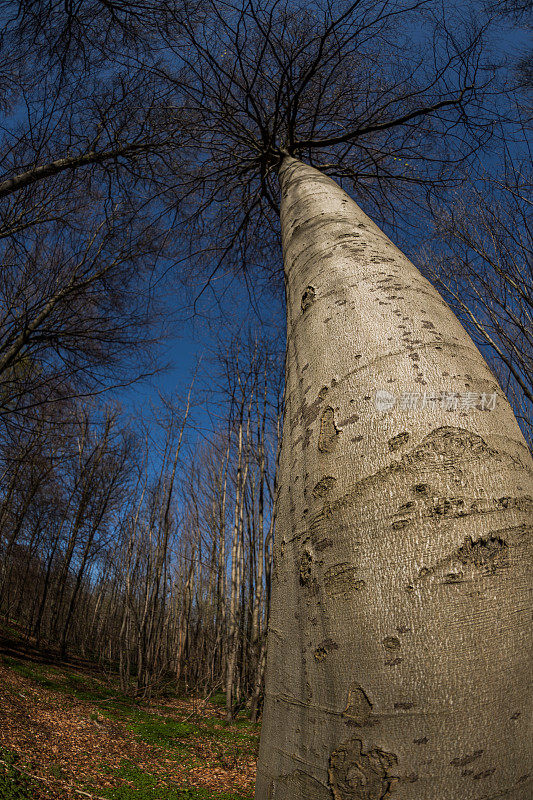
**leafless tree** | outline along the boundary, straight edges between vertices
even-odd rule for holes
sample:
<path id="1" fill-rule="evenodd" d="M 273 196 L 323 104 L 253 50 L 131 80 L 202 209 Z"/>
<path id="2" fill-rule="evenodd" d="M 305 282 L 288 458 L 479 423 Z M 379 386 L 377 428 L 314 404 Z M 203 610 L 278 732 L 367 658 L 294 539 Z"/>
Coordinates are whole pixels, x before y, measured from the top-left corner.
<path id="1" fill-rule="evenodd" d="M 531 176 L 529 160 L 517 161 L 508 154 L 501 174 L 484 173 L 458 196 L 454 203 L 435 211 L 438 237 L 435 250 L 423 260 L 428 274 L 450 304 L 487 358 L 512 404 L 530 444 L 532 440 L 533 382 L 533 260 L 531 230 Z"/>
<path id="2" fill-rule="evenodd" d="M 36 406 L 70 396 L 102 392 L 109 384 L 123 385 L 152 370 L 148 343 L 162 333 L 153 325 L 155 305 L 154 283 L 162 276 L 158 266 L 169 257 L 168 232 L 172 215 L 165 215 L 158 197 L 166 190 L 175 198 L 173 177 L 179 157 L 175 139 L 184 119 L 168 119 L 165 89 L 152 73 L 155 29 L 163 14 L 154 15 L 154 4 L 147 1 L 134 4 L 109 2 L 35 3 L 3 2 L 0 11 L 5 22 L 0 39 L 0 79 L 4 84 L 3 100 L 4 120 L 0 134 L 0 411 L 3 425 L 18 425 Z M 169 3 L 177 20 L 185 6 Z"/>
<path id="3" fill-rule="evenodd" d="M 377 219 L 392 224 L 460 186 L 496 129 L 494 110 L 487 111 L 492 79 L 485 60 L 484 27 L 451 3 L 445 10 L 432 0 L 298 3 L 286 0 L 194 4 L 74 0 L 66 3 L 3 3 L 7 23 L 0 39 L 0 77 L 6 121 L 0 135 L 0 239 L 3 270 L 0 280 L 0 414 L 9 434 L 2 440 L 1 549 L 1 608 L 33 634 L 63 651 L 95 655 L 119 669 L 124 690 L 145 696 L 165 682 L 207 692 L 224 687 L 229 719 L 248 701 L 255 720 L 262 706 L 274 527 L 274 466 L 281 425 L 279 381 L 271 385 L 272 359 L 260 339 L 226 349 L 219 374 L 226 393 L 217 428 L 204 446 L 182 446 L 188 407 L 166 406 L 158 432 L 150 437 L 79 401 L 79 395 L 102 391 L 113 382 L 125 383 L 150 366 L 143 345 L 153 332 L 153 287 L 167 268 L 200 269 L 206 287 L 221 268 L 280 281 L 278 173 L 282 160 L 293 158 L 317 168 L 313 180 L 336 178 Z M 441 229 L 456 256 L 443 258 L 436 278 L 477 339 L 508 377 L 510 392 L 531 393 L 528 283 L 522 174 L 493 187 L 498 203 L 486 201 L 485 188 L 472 187 L 477 213 L 461 204 L 441 215 Z M 305 312 L 305 295 L 298 295 L 296 312 Z"/>
<path id="4" fill-rule="evenodd" d="M 279 267 L 275 249 L 279 232 L 277 170 L 283 151 L 301 158 L 342 182 L 378 219 L 400 217 L 410 203 L 419 204 L 426 191 L 460 184 L 467 160 L 486 142 L 492 131 L 492 119 L 482 105 L 488 76 L 484 69 L 484 30 L 450 6 L 449 16 L 440 13 L 435 3 L 422 0 L 408 4 L 367 2 L 319 3 L 304 13 L 297 3 L 278 0 L 267 3 L 212 4 L 201 23 L 182 26 L 186 47 L 169 39 L 166 44 L 188 71 L 173 76 L 168 65 L 160 76 L 175 87 L 175 104 L 186 108 L 192 125 L 181 141 L 183 157 L 181 172 L 185 229 L 208 277 L 223 263 L 235 266 L 265 264 L 274 274 Z M 413 42 L 410 25 L 420 30 L 420 44 Z"/>

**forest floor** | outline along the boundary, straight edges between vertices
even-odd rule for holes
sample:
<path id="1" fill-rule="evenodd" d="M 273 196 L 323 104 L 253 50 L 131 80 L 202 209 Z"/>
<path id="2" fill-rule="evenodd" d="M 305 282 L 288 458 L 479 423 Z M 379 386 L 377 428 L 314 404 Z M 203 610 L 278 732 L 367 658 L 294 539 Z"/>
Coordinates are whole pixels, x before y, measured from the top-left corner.
<path id="1" fill-rule="evenodd" d="M 97 670 L 81 663 L 58 663 L 38 652 L 19 647 L 4 636 L 0 641 L 0 800 L 69 800 L 95 798 L 110 800 L 249 800 L 253 795 L 259 728 L 242 715 L 229 725 L 224 721 L 221 694 L 208 701 L 168 696 L 140 704 L 121 694 L 112 678 L 103 677 Z"/>

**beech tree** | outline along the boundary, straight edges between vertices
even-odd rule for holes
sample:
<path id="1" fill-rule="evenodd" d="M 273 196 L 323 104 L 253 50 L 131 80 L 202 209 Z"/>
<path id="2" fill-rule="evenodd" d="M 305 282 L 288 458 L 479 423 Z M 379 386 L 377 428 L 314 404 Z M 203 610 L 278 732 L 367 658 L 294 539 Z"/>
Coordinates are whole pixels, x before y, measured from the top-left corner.
<path id="1" fill-rule="evenodd" d="M 433 3 L 359 2 L 343 4 L 246 3 L 211 7 L 203 25 L 188 31 L 190 46 L 183 56 L 194 76 L 185 91 L 195 124 L 184 145 L 190 154 L 182 176 L 192 198 L 188 232 L 208 242 L 213 275 L 221 263 L 263 257 L 281 228 L 287 309 L 286 398 L 277 492 L 276 533 L 264 715 L 255 800 L 382 800 L 391 796 L 429 800 L 508 797 L 523 800 L 531 794 L 525 709 L 528 666 L 526 548 L 531 508 L 531 462 L 527 446 L 507 401 L 475 345 L 434 288 L 359 207 L 345 188 L 379 221 L 423 205 L 424 192 L 461 184 L 467 167 L 492 130 L 484 109 L 483 34 L 450 8 L 444 18 Z M 430 51 L 413 43 L 415 25 L 418 39 L 430 34 Z"/>
<path id="2" fill-rule="evenodd" d="M 272 589 L 264 718 L 256 800 L 361 800 L 524 799 L 531 794 L 525 689 L 528 671 L 526 574 L 531 475 L 530 455 L 509 405 L 475 346 L 443 300 L 370 217 L 391 231 L 452 187 L 459 187 L 495 130 L 490 62 L 485 64 L 483 25 L 450 3 L 445 10 L 435 0 L 330 2 L 201 3 L 190 20 L 172 3 L 165 4 L 153 59 L 148 26 L 133 36 L 134 52 L 115 73 L 108 55 L 133 18 L 124 2 L 36 3 L 43 25 L 20 5 L 3 44 L 32 29 L 38 45 L 29 61 L 13 56 L 21 78 L 5 97 L 12 114 L 2 142 L 5 237 L 16 256 L 36 253 L 45 269 L 59 229 L 86 233 L 103 223 L 112 256 L 133 219 L 139 226 L 139 253 L 119 259 L 134 287 L 135 263 L 146 264 L 170 240 L 157 226 L 187 233 L 189 262 L 207 274 L 207 286 L 220 270 L 266 265 L 266 280 L 284 282 L 288 309 L 284 429 L 277 481 L 274 571 L 270 574 L 268 546 L 261 574 L 257 549 L 270 539 L 259 498 L 264 452 L 258 382 L 251 397 L 238 391 L 236 425 L 217 465 L 209 522 L 204 522 L 198 469 L 193 465 L 183 529 L 172 509 L 176 441 L 167 440 L 159 482 L 145 484 L 113 528 L 120 540 L 92 586 L 87 574 L 96 557 L 94 521 L 119 499 L 126 462 L 118 452 L 108 461 L 111 475 L 116 464 L 117 494 L 109 499 L 91 455 L 81 477 L 78 508 L 43 503 L 42 519 L 16 490 L 19 468 L 15 464 L 2 510 L 10 520 L 10 556 L 24 540 L 31 550 L 48 533 L 46 561 L 26 560 L 45 575 L 41 594 L 29 612 L 33 629 L 50 628 L 65 648 L 82 633 L 80 597 L 90 595 L 93 642 L 106 642 L 109 661 L 119 652 L 124 687 L 134 671 L 141 695 L 173 664 L 175 676 L 205 680 L 188 656 L 204 653 L 210 635 L 226 649 L 210 672 L 224 673 L 231 717 L 244 684 L 260 686 L 264 653 L 256 600 Z M 59 325 L 38 328 L 57 283 L 37 282 L 40 307 L 32 317 L 32 271 L 5 316 L 7 387 L 23 385 L 33 356 L 68 352 L 71 330 L 67 303 L 54 302 Z M 100 258 L 80 262 L 82 285 L 77 311 L 89 296 L 105 321 L 106 281 L 85 293 L 84 265 L 100 280 Z M 114 331 L 104 328 L 111 349 L 95 347 L 86 324 L 73 351 L 112 363 Z M 27 473 L 37 496 L 51 472 L 46 458 Z M 195 625 L 214 595 L 214 626 Z M 101 30 L 83 24 L 103 8 L 107 16 Z M 105 431 L 86 453 L 107 454 Z M 232 577 L 228 582 L 226 531 L 231 531 Z M 284 271 L 281 280 L 277 245 L 281 234 Z M 59 251 L 59 278 L 70 272 Z M 100 489 L 91 515 L 91 485 Z M 171 565 L 172 546 L 180 544 L 179 558 Z M 206 549 L 204 528 L 216 534 Z M 118 268 L 111 287 L 123 288 Z M 45 73 L 52 63 L 56 85 Z"/>
<path id="3" fill-rule="evenodd" d="M 318 171 L 288 156 L 281 167 L 283 240 L 288 289 L 288 342 L 284 434 L 278 480 L 277 535 L 273 585 L 266 702 L 256 797 L 341 798 L 414 798 L 528 796 L 528 736 L 519 723 L 527 700 L 528 648 L 522 645 L 528 635 L 526 545 L 531 515 L 531 469 L 528 449 L 508 402 L 474 344 L 436 291 L 344 192 Z M 497 399 L 493 412 L 480 401 L 495 392 Z"/>

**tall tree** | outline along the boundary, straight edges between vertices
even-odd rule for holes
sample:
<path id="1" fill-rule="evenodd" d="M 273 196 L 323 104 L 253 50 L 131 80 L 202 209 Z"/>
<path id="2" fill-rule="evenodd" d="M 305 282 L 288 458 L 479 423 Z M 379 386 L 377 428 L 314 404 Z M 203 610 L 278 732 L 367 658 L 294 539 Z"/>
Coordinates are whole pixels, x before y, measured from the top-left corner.
<path id="1" fill-rule="evenodd" d="M 79 252 L 74 237 L 104 228 L 112 256 L 133 218 L 145 234 L 134 260 L 118 259 L 130 277 L 169 241 L 152 222 L 177 218 L 210 277 L 224 264 L 235 270 L 262 260 L 273 278 L 279 265 L 272 247 L 282 233 L 288 317 L 285 422 L 278 480 L 276 546 L 264 728 L 258 772 L 257 798 L 384 800 L 394 792 L 405 800 L 509 796 L 521 800 L 528 795 L 525 720 L 524 575 L 530 458 L 512 414 L 477 350 L 439 296 L 333 179 L 337 179 L 381 223 L 425 207 L 426 195 L 460 184 L 467 169 L 494 129 L 485 91 L 489 81 L 483 58 L 483 27 L 432 0 L 324 2 L 304 6 L 293 0 L 215 4 L 205 0 L 192 21 L 167 2 L 154 59 L 143 35 L 136 37 L 132 58 L 118 66 L 107 56 L 132 17 L 121 2 L 37 3 L 44 25 L 18 13 L 2 44 L 14 42 L 28 20 L 38 43 L 30 61 L 17 57 L 18 80 L 5 97 L 12 115 L 2 143 L 6 265 L 36 257 L 44 275 L 60 229 L 70 238 L 58 257 L 59 277 L 70 274 L 64 253 Z M 201 671 L 191 662 L 206 649 L 199 619 L 215 581 L 207 576 L 218 558 L 213 542 L 205 544 L 199 481 L 192 487 L 182 550 L 171 564 L 178 523 L 171 509 L 174 476 L 170 442 L 161 460 L 160 479 L 134 497 L 97 588 L 92 587 L 84 558 L 92 555 L 91 461 L 79 486 L 80 504 L 71 510 L 68 494 L 49 534 L 40 595 L 30 611 L 37 630 L 55 592 L 57 610 L 62 605 L 67 638 L 76 628 L 67 598 L 91 597 L 95 614 L 107 603 L 108 612 L 95 636 L 112 660 L 119 639 L 125 687 L 134 669 L 143 693 L 171 662 L 169 642 L 180 643 L 180 663 L 196 681 Z M 237 694 L 250 677 L 261 678 L 245 645 L 259 578 L 254 563 L 258 479 L 261 475 L 261 445 L 254 459 L 253 398 L 243 405 L 240 458 L 227 455 L 232 474 L 217 481 L 220 514 L 233 514 L 235 576 L 218 608 L 230 614 L 225 672 Z M 71 334 L 66 303 L 55 302 L 60 326 L 43 331 L 41 309 L 32 317 L 32 271 L 5 314 L 8 390 L 25 382 L 32 364 L 50 353 L 67 352 Z M 33 551 L 44 523 L 21 500 L 12 519 L 15 542 L 21 525 Z M 76 310 L 106 310 L 106 282 L 93 283 L 86 295 L 84 282 Z M 219 572 L 225 565 L 227 519 L 216 526 Z M 107 17 L 101 32 L 79 24 L 104 7 Z M 92 355 L 89 323 L 72 351 Z M 56 280 L 36 282 L 57 295 Z M 49 37 L 59 14 L 61 35 Z M 19 336 L 32 334 L 33 351 Z M 112 286 L 123 289 L 119 269 Z M 12 511 L 10 486 L 4 508 Z"/>
<path id="2" fill-rule="evenodd" d="M 384 234 L 332 180 L 296 159 L 286 156 L 280 169 L 282 225 L 288 313 L 285 420 L 278 481 L 277 531 L 266 698 L 256 797 L 380 800 L 393 794 L 406 798 L 462 798 L 503 794 L 524 800 L 529 794 L 527 721 L 522 718 L 528 671 L 527 538 L 532 511 L 530 454 L 509 405 L 477 349 L 440 296 Z"/>
<path id="3" fill-rule="evenodd" d="M 442 18 L 432 3 L 359 2 L 303 10 L 291 3 L 228 5 L 190 33 L 189 65 L 196 77 L 187 91 L 196 119 L 184 176 L 202 197 L 188 227 L 211 241 L 222 259 L 240 259 L 277 232 L 280 211 L 287 306 L 286 405 L 278 481 L 276 540 L 265 711 L 256 790 L 256 800 L 382 799 L 388 797 L 463 800 L 467 797 L 529 796 L 526 722 L 522 713 L 527 678 L 525 545 L 530 511 L 530 455 L 512 411 L 479 352 L 440 296 L 332 178 L 338 178 L 378 219 L 423 201 L 423 192 L 461 183 L 463 170 L 491 130 L 483 106 L 482 32 L 458 19 L 453 8 Z M 412 39 L 416 19 L 420 38 L 430 29 L 432 52 L 418 50 Z"/>

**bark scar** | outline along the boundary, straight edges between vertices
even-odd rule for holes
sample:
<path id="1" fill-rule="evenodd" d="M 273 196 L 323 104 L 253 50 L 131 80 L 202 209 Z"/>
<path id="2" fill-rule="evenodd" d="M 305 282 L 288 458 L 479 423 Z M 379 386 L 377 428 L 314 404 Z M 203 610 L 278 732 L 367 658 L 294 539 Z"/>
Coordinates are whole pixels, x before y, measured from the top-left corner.
<path id="1" fill-rule="evenodd" d="M 396 776 L 390 774 L 391 769 L 398 763 L 397 755 L 382 751 L 378 748 L 364 752 L 362 741 L 358 739 L 352 739 L 344 743 L 333 752 L 330 757 L 328 773 L 329 784 L 334 800 L 389 800 L 398 780 Z"/>
<path id="2" fill-rule="evenodd" d="M 316 293 L 314 286 L 308 286 L 304 292 L 302 296 L 301 303 L 302 311 L 305 311 L 308 307 L 312 305 L 315 299 Z"/>
<path id="3" fill-rule="evenodd" d="M 358 686 L 353 686 L 349 689 L 347 703 L 343 713 L 343 717 L 357 725 L 361 726 L 368 722 L 373 708 L 372 704 L 362 687 Z"/>
<path id="4" fill-rule="evenodd" d="M 321 418 L 321 424 L 318 445 L 318 451 L 325 453 L 330 453 L 335 450 L 337 443 L 337 438 L 340 432 L 337 428 L 335 422 L 335 416 L 334 409 L 329 405 L 323 412 Z"/>

